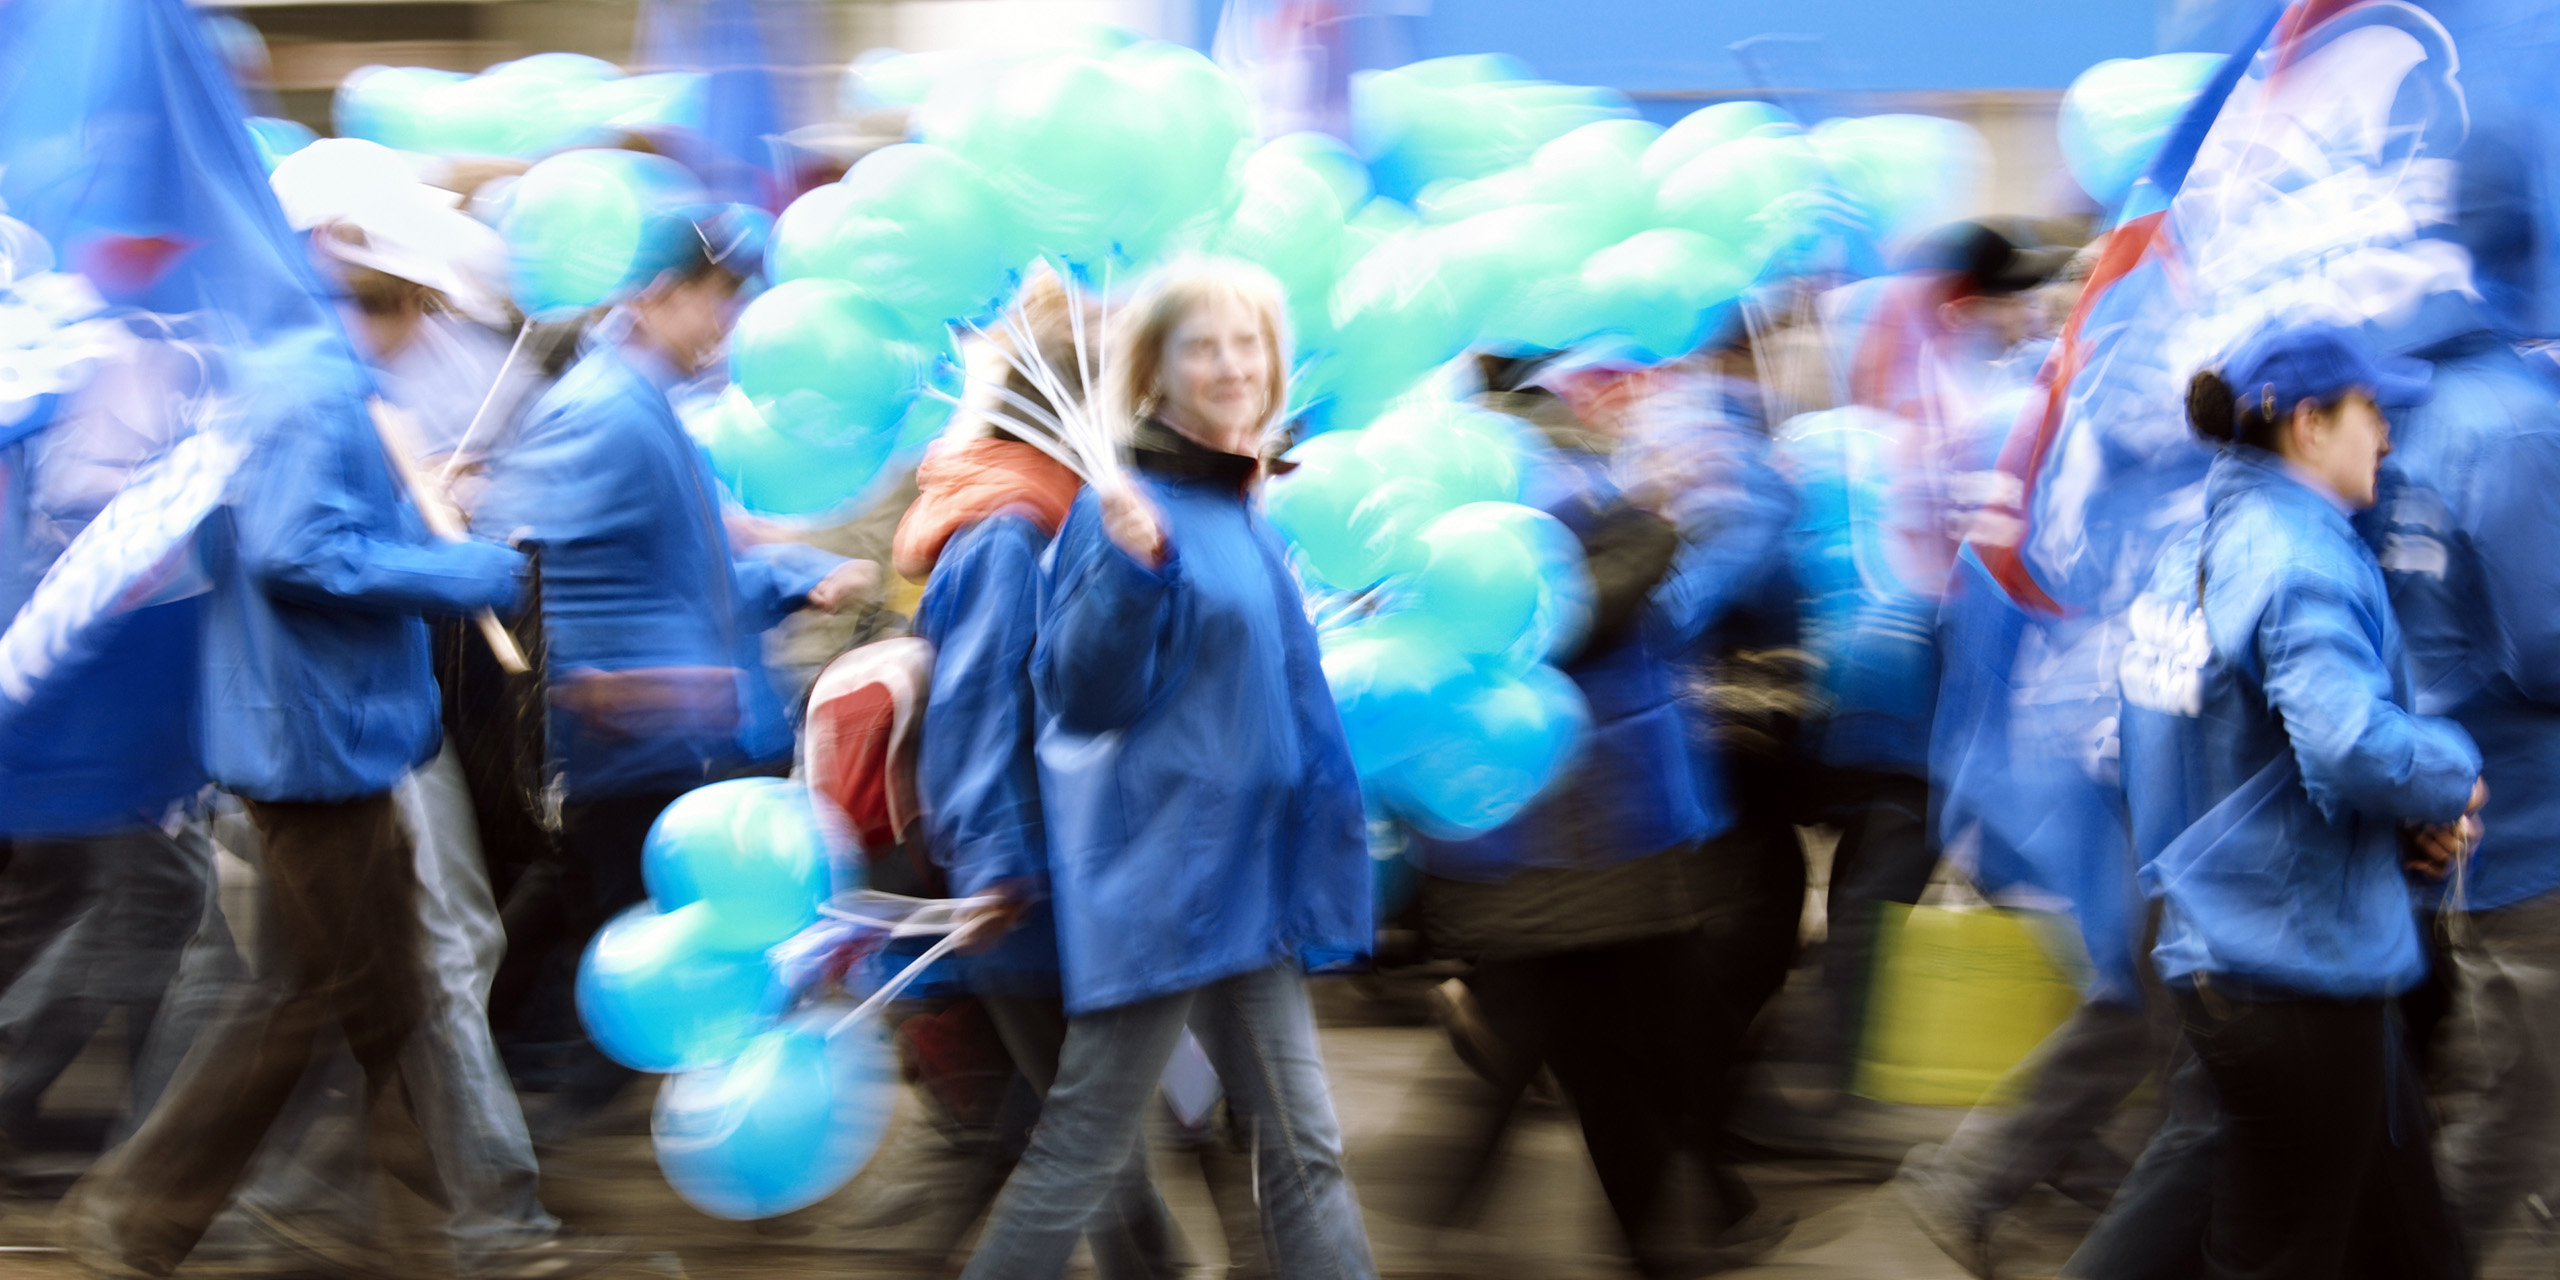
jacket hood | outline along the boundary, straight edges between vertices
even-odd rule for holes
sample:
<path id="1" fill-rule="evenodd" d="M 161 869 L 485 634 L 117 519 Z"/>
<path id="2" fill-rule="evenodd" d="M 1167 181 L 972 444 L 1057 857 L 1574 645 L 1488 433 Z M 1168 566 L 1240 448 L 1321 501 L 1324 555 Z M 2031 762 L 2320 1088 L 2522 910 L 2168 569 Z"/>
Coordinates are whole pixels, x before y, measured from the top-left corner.
<path id="1" fill-rule="evenodd" d="M 932 450 L 918 470 L 919 496 L 902 517 L 893 540 L 892 557 L 894 570 L 911 581 L 922 581 L 930 574 L 944 547 L 962 529 L 1009 509 L 1032 520 L 1046 535 L 1055 536 L 1082 485 L 1074 473 L 1035 446 L 1013 440 L 983 438 Z"/>

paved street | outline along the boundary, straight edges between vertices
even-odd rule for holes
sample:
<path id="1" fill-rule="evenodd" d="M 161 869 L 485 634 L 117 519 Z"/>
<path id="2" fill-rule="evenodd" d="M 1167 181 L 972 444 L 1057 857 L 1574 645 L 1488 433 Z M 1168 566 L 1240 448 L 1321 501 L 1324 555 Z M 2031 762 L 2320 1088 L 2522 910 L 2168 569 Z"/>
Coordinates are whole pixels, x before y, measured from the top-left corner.
<path id="1" fill-rule="evenodd" d="M 1627 1275 L 1613 1260 L 1613 1228 L 1568 1111 L 1551 1104 L 1531 1106 L 1515 1132 L 1482 1235 L 1435 1239 L 1410 1219 L 1453 1164 L 1474 1082 L 1435 1027 L 1413 1024 L 1411 1000 L 1366 1000 L 1345 985 L 1325 992 L 1325 1047 L 1346 1129 L 1349 1156 L 1384 1275 L 1405 1279 L 1599 1280 Z M 557 1212 L 583 1230 L 636 1238 L 645 1248 L 609 1280 L 932 1276 L 968 1224 L 956 1220 L 955 1190 L 970 1170 L 908 1095 L 879 1157 L 843 1192 L 805 1211 L 765 1223 L 729 1223 L 702 1215 L 673 1196 L 654 1166 L 646 1133 L 649 1088 L 631 1090 L 599 1129 L 546 1160 L 545 1199 Z M 1844 1145 L 1878 1158 L 1769 1160 L 1745 1170 L 1769 1208 L 1800 1219 L 1785 1244 L 1734 1277 L 1958 1277 L 1962 1274 L 1913 1229 L 1884 1180 L 1903 1145 L 1943 1137 L 1958 1119 L 1953 1112 L 1852 1103 L 1834 1125 Z M 2092 1218 L 2086 1211 L 2041 1190 L 2002 1240 L 2003 1276 L 2048 1276 Z M 1218 1275 L 1226 1252 L 1199 1155 L 1160 1146 L 1159 1178 L 1205 1276 Z M 50 1201 L 21 1196 L 0 1217 L 0 1277 L 65 1280 L 80 1273 L 58 1254 L 29 1251 L 49 1244 Z M 53 1099 L 57 1111 L 87 1099 L 103 1110 L 119 1085 L 102 1049 Z M 411 1251 L 432 1242 L 430 1211 L 405 1191 L 387 1190 L 393 1231 Z M 183 1274 L 279 1276 L 279 1262 L 206 1257 Z M 412 1253 L 396 1275 L 431 1275 Z M 1239 1157 L 1229 1157 L 1238 1187 L 1250 1175 Z"/>

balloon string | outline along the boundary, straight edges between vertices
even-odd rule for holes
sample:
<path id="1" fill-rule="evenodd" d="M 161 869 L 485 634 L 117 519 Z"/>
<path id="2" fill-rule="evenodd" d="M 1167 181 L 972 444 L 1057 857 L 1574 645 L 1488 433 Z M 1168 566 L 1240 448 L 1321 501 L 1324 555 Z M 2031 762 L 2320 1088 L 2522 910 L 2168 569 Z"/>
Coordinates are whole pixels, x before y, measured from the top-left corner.
<path id="1" fill-rule="evenodd" d="M 960 945 L 963 935 L 956 930 L 942 938 L 825 1033 L 830 1039 L 876 1013 L 921 976 L 927 967 Z"/>
<path id="2" fill-rule="evenodd" d="M 469 456 L 469 450 L 489 411 L 503 388 L 518 356 L 523 350 L 534 326 L 528 319 L 519 329 L 487 392 L 450 454 L 438 477 L 438 489 L 449 486 Z"/>

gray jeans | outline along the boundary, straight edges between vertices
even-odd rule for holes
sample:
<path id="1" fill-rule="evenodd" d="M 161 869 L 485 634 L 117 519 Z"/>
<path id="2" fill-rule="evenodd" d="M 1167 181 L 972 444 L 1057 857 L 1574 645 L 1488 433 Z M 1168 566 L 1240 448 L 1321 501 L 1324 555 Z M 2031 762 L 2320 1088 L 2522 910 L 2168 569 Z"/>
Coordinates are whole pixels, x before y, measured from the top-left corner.
<path id="1" fill-rule="evenodd" d="M 1376 1280 L 1358 1204 L 1342 1168 L 1340 1131 L 1326 1083 L 1304 978 L 1287 966 L 1238 975 L 1199 988 L 1070 1019 L 1056 1082 L 1046 1097 L 1032 1142 L 999 1197 L 962 1280 L 1047 1280 L 1059 1276 L 1102 1205 L 1115 1194 L 1142 1131 L 1146 1107 L 1187 1023 L 1198 1035 L 1254 1148 L 1265 1233 L 1277 1274 L 1296 1280 Z"/>
<path id="2" fill-rule="evenodd" d="M 428 963 L 435 984 L 422 1018 L 400 1053 L 401 1074 L 409 1089 L 418 1127 L 448 1209 L 447 1236 L 465 1273 L 493 1252 L 538 1242 L 558 1232 L 559 1222 L 538 1203 L 536 1160 L 517 1098 L 497 1054 L 485 1013 L 488 989 L 504 947 L 504 936 L 481 858 L 468 794 L 451 747 L 404 780 L 393 793 L 414 843 Z M 369 1206 L 361 1197 L 367 1163 L 352 1096 L 339 1096 L 325 1076 L 308 1082 L 306 1142 L 281 1132 L 271 1147 L 290 1156 L 268 1161 L 242 1198 L 264 1213 L 341 1215 L 360 1225 Z"/>
<path id="3" fill-rule="evenodd" d="M 2140 1005 L 2091 1001 L 2084 1004 L 2014 1071 L 1995 1093 L 2008 1093 L 2023 1083 L 2025 1096 L 2015 1108 L 1977 1107 L 1941 1149 L 1930 1173 L 1939 1180 L 1948 1203 L 1977 1225 L 2013 1207 L 2037 1182 L 2061 1169 L 2075 1153 L 2094 1141 L 2098 1130 L 2169 1051 L 2174 1025 Z"/>
<path id="4" fill-rule="evenodd" d="M 2444 1189 L 2475 1249 L 2486 1247 L 2489 1233 L 2504 1225 L 2529 1195 L 2551 1196 L 2560 1154 L 2560 890 L 2500 909 L 2469 913 L 2453 922 L 2456 1002 L 2441 1035 L 2471 1104 L 2453 1114 L 2439 1141 Z"/>

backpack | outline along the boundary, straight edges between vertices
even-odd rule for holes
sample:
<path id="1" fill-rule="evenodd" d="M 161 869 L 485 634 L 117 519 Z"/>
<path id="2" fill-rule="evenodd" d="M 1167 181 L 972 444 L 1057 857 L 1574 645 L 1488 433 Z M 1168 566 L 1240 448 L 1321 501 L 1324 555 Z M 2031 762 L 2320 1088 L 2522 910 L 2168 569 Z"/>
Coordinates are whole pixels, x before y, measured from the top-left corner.
<path id="1" fill-rule="evenodd" d="M 909 634 L 875 641 L 841 654 L 825 667 L 811 689 L 804 729 L 804 763 L 811 791 L 828 799 L 844 816 L 860 843 L 872 888 L 911 896 L 946 897 L 946 877 L 922 847 L 916 773 L 924 710 L 931 685 L 936 652 L 930 641 Z"/>

